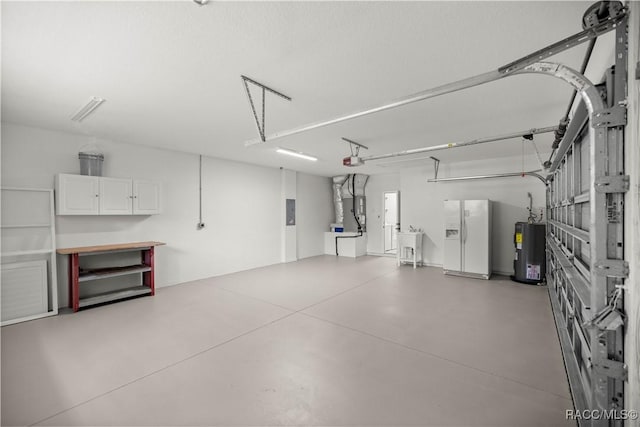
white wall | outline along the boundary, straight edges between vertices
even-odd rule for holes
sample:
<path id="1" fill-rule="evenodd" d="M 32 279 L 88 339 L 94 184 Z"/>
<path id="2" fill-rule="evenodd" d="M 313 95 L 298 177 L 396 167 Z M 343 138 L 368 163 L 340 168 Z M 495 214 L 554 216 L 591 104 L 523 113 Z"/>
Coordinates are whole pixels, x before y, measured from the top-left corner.
<path id="1" fill-rule="evenodd" d="M 97 140 L 105 155 L 103 176 L 126 177 L 161 181 L 163 186 L 161 215 L 148 216 L 60 216 L 56 218 L 58 248 L 134 241 L 157 240 L 168 244 L 157 249 L 156 285 L 160 287 L 281 262 L 281 244 L 282 185 L 280 170 L 207 157 L 203 157 L 203 220 L 207 227 L 197 231 L 198 213 L 198 155 L 189 154 L 103 140 Z M 88 142 L 88 137 L 2 123 L 2 186 L 52 188 L 56 173 L 79 173 L 78 150 Z M 321 214 L 304 219 L 306 224 L 299 234 L 305 245 L 305 256 L 322 255 L 323 235 L 315 230 L 329 226 Z M 328 191 L 307 193 L 300 202 L 301 216 L 313 206 L 332 203 Z M 65 306 L 68 300 L 66 281 L 66 260 L 59 259 L 60 306 Z M 305 174 L 299 175 L 306 184 Z"/>
<path id="2" fill-rule="evenodd" d="M 297 210 L 296 214 L 297 230 L 297 255 L 298 259 L 324 254 L 324 233 L 328 231 L 330 224 L 334 222 L 333 200 L 332 195 L 331 178 L 297 173 Z M 316 236 L 323 236 L 320 240 Z"/>
<path id="3" fill-rule="evenodd" d="M 443 201 L 447 199 L 489 199 L 493 201 L 492 266 L 493 271 L 506 274 L 513 274 L 513 237 L 515 222 L 527 220 L 528 192 L 532 193 L 534 200 L 534 207 L 545 208 L 545 188 L 542 182 L 535 178 L 527 177 L 506 178 L 448 183 L 427 183 L 434 175 L 433 166 L 429 164 L 423 168 L 404 169 L 395 175 L 372 176 L 366 189 L 369 224 L 368 253 L 383 253 L 382 230 L 382 217 L 383 191 L 400 189 L 400 202 L 401 231 L 407 231 L 410 225 L 424 230 L 423 251 L 424 259 L 427 264 L 441 266 L 443 261 L 444 220 L 443 215 Z M 440 164 L 439 178 L 458 176 L 501 173 L 500 172 L 516 172 L 521 166 L 522 159 L 518 157 L 495 160 L 469 162 L 450 164 Z M 525 160 L 525 170 L 531 170 L 539 167 L 536 159 L 528 156 Z"/>
<path id="4" fill-rule="evenodd" d="M 280 168 L 281 180 L 281 216 L 280 221 L 281 233 L 281 262 L 291 262 L 297 260 L 297 226 L 295 222 L 297 221 L 298 212 L 295 211 L 294 224 L 287 224 L 287 212 L 286 203 L 288 198 L 294 200 L 296 211 L 298 206 L 296 198 L 297 186 L 297 175 L 295 171 Z"/>

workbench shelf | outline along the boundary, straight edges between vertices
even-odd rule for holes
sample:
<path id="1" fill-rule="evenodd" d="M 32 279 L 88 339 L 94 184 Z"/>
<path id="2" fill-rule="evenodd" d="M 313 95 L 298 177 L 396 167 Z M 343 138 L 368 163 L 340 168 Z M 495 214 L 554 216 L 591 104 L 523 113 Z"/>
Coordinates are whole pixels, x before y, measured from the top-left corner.
<path id="1" fill-rule="evenodd" d="M 81 267 L 79 274 L 79 282 L 83 282 L 107 278 L 138 273 L 142 273 L 151 271 L 151 266 L 143 264 L 137 264 L 139 265 L 123 266 L 83 270 Z"/>
<path id="2" fill-rule="evenodd" d="M 165 244 L 161 242 L 150 241 L 130 243 L 58 249 L 57 253 L 69 256 L 69 271 L 70 305 L 75 313 L 81 308 L 145 295 L 155 295 L 154 247 Z M 91 286 L 92 281 L 135 274 L 142 274 L 142 284 L 83 297 L 80 296 L 80 283 L 84 286 Z M 95 268 L 84 268 L 80 266 L 80 257 L 96 257 L 123 252 L 140 252 L 140 262 L 126 265 L 117 265 Z"/>
<path id="3" fill-rule="evenodd" d="M 105 303 L 134 297 L 152 294 L 152 290 L 146 286 L 135 286 L 137 287 L 126 288 L 121 290 L 103 293 L 80 299 L 79 304 L 79 308 L 81 308 Z"/>

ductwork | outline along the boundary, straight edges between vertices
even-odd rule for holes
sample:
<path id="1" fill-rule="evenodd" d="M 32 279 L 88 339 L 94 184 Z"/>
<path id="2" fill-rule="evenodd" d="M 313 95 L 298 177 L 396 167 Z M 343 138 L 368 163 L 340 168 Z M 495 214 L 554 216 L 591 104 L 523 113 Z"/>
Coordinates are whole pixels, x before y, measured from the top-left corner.
<path id="1" fill-rule="evenodd" d="M 345 212 L 344 219 L 344 230 L 351 232 L 362 232 L 366 231 L 366 206 L 365 187 L 368 179 L 368 175 L 360 174 L 350 174 L 342 187 L 343 207 Z"/>
<path id="2" fill-rule="evenodd" d="M 335 218 L 335 224 L 343 224 L 344 218 L 344 213 L 342 188 L 347 179 L 350 175 L 340 175 L 332 178 L 333 182 L 333 195 Z"/>
<path id="3" fill-rule="evenodd" d="M 365 196 L 365 187 L 369 177 L 368 175 L 360 174 L 353 174 L 350 179 L 355 179 L 352 186 L 348 188 L 343 188 L 343 192 L 349 193 L 349 197 L 357 196 L 355 197 Z M 350 193 L 353 192 L 353 195 Z"/>
<path id="4" fill-rule="evenodd" d="M 365 230 L 366 220 L 365 188 L 369 175 L 359 174 L 344 175 L 336 176 L 332 178 L 333 194 L 335 218 L 335 224 L 344 224 L 345 231 L 354 231 Z M 347 199 L 348 211 L 348 217 L 345 219 L 345 199 Z"/>

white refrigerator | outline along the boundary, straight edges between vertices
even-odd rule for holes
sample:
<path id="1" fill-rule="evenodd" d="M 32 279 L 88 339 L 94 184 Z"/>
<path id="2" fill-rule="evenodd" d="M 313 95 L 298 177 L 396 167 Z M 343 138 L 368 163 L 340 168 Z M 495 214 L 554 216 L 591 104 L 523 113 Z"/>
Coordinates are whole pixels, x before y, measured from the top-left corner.
<path id="1" fill-rule="evenodd" d="M 491 274 L 491 221 L 492 205 L 490 200 L 444 200 L 445 227 L 443 268 L 445 274 L 460 275 L 485 279 L 489 279 Z"/>

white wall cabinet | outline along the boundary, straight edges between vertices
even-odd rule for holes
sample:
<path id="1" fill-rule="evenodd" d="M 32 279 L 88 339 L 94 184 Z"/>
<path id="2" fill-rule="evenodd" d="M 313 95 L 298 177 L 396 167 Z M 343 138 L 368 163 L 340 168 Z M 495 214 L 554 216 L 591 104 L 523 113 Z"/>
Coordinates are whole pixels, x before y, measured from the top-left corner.
<path id="1" fill-rule="evenodd" d="M 139 214 L 143 215 L 156 214 L 160 213 L 160 183 L 152 181 L 133 180 L 133 214 Z"/>
<path id="2" fill-rule="evenodd" d="M 55 187 L 56 209 L 57 214 L 62 215 L 97 215 L 99 211 L 100 182 L 98 177 L 77 175 L 60 174 L 56 176 Z"/>
<path id="3" fill-rule="evenodd" d="M 160 213 L 160 183 L 156 182 L 118 178 L 85 176 L 81 175 L 58 174 L 55 182 L 56 198 L 56 214 L 61 215 L 148 215 Z"/>
<path id="4" fill-rule="evenodd" d="M 131 179 L 110 178 L 102 177 L 98 180 L 100 180 L 99 215 L 123 215 L 132 214 L 133 196 L 133 184 Z"/>

